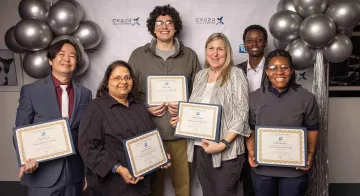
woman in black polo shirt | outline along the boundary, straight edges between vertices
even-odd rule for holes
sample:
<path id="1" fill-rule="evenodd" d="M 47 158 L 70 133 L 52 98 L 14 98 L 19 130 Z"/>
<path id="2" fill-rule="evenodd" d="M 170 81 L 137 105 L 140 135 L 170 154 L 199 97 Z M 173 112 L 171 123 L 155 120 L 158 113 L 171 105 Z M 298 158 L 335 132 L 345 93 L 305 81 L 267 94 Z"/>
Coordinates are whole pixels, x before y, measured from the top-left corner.
<path id="1" fill-rule="evenodd" d="M 141 104 L 134 100 L 135 84 L 133 71 L 129 65 L 122 61 L 114 61 L 107 69 L 97 92 L 97 98 L 88 105 L 84 116 L 81 122 L 79 132 L 79 151 L 86 167 L 86 177 L 88 182 L 88 186 L 92 189 L 93 196 L 116 196 L 120 195 L 137 196 L 150 195 L 150 176 L 134 178 L 130 173 L 128 169 L 122 140 L 141 134 L 152 129 L 156 128 L 146 108 Z M 167 168 L 170 164 L 164 167 Z"/>
<path id="2" fill-rule="evenodd" d="M 257 196 L 301 196 L 305 194 L 307 188 L 308 178 L 307 172 L 311 167 L 313 157 L 317 142 L 319 126 L 318 121 L 318 107 L 316 101 L 315 96 L 295 82 L 296 80 L 294 68 L 292 65 L 292 59 L 289 53 L 283 50 L 276 50 L 269 53 L 265 59 L 266 75 L 270 82 L 267 86 L 264 85 L 259 89 L 250 94 L 250 116 L 249 123 L 252 131 L 251 136 L 247 138 L 246 143 L 249 153 L 248 160 L 252 169 L 252 178 L 255 194 Z M 307 130 L 307 144 L 308 168 L 295 168 L 257 165 L 255 162 L 255 155 L 254 134 L 255 126 L 293 127 L 305 127 Z"/>

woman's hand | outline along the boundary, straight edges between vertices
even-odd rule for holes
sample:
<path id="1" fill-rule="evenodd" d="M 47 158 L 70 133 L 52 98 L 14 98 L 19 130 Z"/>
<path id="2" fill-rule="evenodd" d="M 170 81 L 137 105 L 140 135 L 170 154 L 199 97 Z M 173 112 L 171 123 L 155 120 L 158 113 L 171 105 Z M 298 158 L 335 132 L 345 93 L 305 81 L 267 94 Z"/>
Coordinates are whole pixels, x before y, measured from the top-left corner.
<path id="1" fill-rule="evenodd" d="M 255 162 L 256 158 L 255 160 L 255 155 L 254 150 L 250 150 L 248 153 L 248 161 L 250 166 L 254 168 L 258 166 Z"/>
<path id="2" fill-rule="evenodd" d="M 142 177 L 135 178 L 132 176 L 127 168 L 122 166 L 121 164 L 117 169 L 116 172 L 117 173 L 121 175 L 124 181 L 128 184 L 137 184 L 139 181 L 144 179 L 144 177 L 140 176 Z"/>
<path id="3" fill-rule="evenodd" d="M 174 117 L 170 118 L 170 122 L 169 120 L 171 126 L 174 128 L 179 121 L 180 117 L 179 119 L 179 116 Z"/>
<path id="4" fill-rule="evenodd" d="M 310 169 L 312 165 L 313 157 L 313 153 L 312 152 L 308 152 L 308 156 L 307 165 L 309 165 L 305 168 L 302 168 L 298 167 L 295 169 L 300 170 L 306 170 L 304 171 L 310 170 Z"/>
<path id="5" fill-rule="evenodd" d="M 167 154 L 167 156 L 170 162 L 165 165 L 160 168 L 162 169 L 166 169 L 170 167 L 171 167 L 171 158 L 170 154 Z"/>
<path id="6" fill-rule="evenodd" d="M 32 159 L 28 159 L 25 163 L 25 165 L 20 167 L 20 170 L 18 178 L 21 179 L 24 174 L 25 172 L 25 174 L 29 174 L 33 173 L 37 169 L 39 165 L 38 161 Z"/>
<path id="7" fill-rule="evenodd" d="M 207 152 L 209 154 L 215 154 L 221 152 L 225 150 L 226 146 L 225 144 L 221 142 L 219 143 L 211 141 L 204 139 L 202 139 L 202 146 L 205 152 Z"/>

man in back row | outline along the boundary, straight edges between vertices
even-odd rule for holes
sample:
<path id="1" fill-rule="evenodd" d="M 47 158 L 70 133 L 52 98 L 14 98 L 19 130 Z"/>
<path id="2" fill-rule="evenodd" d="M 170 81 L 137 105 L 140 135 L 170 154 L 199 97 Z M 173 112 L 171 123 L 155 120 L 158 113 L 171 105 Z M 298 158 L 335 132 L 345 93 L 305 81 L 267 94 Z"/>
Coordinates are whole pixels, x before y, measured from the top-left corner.
<path id="1" fill-rule="evenodd" d="M 267 39 L 268 38 L 266 29 L 259 25 L 249 25 L 244 31 L 243 36 L 244 46 L 248 53 L 248 60 L 240 64 L 236 65 L 238 67 L 242 69 L 247 76 L 249 84 L 249 93 L 254 91 L 261 87 L 263 83 L 267 83 L 265 72 L 265 67 L 266 68 L 265 64 L 264 51 L 268 44 Z M 253 186 L 252 185 L 251 172 L 251 168 L 248 162 L 249 161 L 245 161 L 241 175 L 241 180 L 243 181 L 244 191 L 244 196 L 254 196 Z M 245 156 L 246 158 L 248 153 L 247 148 L 245 152 Z"/>
<path id="2" fill-rule="evenodd" d="M 193 50 L 183 45 L 176 37 L 182 29 L 182 23 L 178 11 L 169 5 L 155 7 L 147 20 L 147 26 L 148 30 L 154 38 L 150 42 L 134 50 L 130 56 L 129 63 L 133 69 L 136 79 L 139 83 L 139 97 L 142 102 L 146 104 L 146 75 L 183 75 L 188 78 L 189 92 L 191 92 L 191 88 L 196 74 L 201 68 L 197 55 Z M 187 140 L 174 137 L 174 129 L 169 122 L 170 118 L 177 115 L 177 105 L 169 103 L 167 106 L 163 102 L 160 106 L 150 107 L 147 110 L 151 113 L 163 140 L 165 149 L 167 153 L 171 154 L 171 158 L 172 166 L 170 170 L 171 181 L 175 191 L 176 196 L 190 196 L 190 176 L 187 155 Z M 163 196 L 164 184 L 165 170 L 156 170 L 156 179 L 152 188 L 152 196 Z"/>

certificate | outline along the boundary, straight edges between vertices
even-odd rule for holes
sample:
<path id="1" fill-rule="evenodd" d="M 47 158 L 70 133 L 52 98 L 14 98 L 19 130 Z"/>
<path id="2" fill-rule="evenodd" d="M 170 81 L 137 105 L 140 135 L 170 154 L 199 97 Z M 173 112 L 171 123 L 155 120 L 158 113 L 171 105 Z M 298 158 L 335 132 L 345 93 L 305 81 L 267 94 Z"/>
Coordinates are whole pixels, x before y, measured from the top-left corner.
<path id="1" fill-rule="evenodd" d="M 188 95 L 187 80 L 185 76 L 178 75 L 174 76 L 166 75 L 158 75 L 156 76 L 148 76 L 147 79 L 147 104 L 148 106 L 152 106 L 159 105 L 164 102 L 172 102 L 187 101 L 188 99 Z"/>
<path id="2" fill-rule="evenodd" d="M 257 164 L 262 165 L 272 166 L 289 167 L 307 167 L 307 137 L 306 128 L 300 127 L 256 127 L 255 133 L 255 148 L 256 160 Z"/>
<path id="3" fill-rule="evenodd" d="M 198 103 L 193 103 L 179 102 L 179 115 L 180 119 L 176 126 L 175 132 L 175 136 L 179 137 L 195 139 L 205 139 L 214 141 L 219 142 L 219 135 L 221 116 L 221 106 L 219 105 L 202 104 Z"/>
<path id="4" fill-rule="evenodd" d="M 70 130 L 67 118 L 62 118 L 56 120 L 20 127 L 13 128 L 15 137 L 14 140 L 16 147 L 17 154 L 20 166 L 25 164 L 28 159 L 33 159 L 39 162 L 42 162 L 67 156 L 75 154 L 75 152 L 72 137 L 69 130 Z"/>
<path id="5" fill-rule="evenodd" d="M 166 153 L 164 149 L 162 140 L 158 131 L 156 129 L 146 133 L 127 140 L 123 140 L 123 144 L 124 146 L 128 164 L 128 168 L 132 175 L 135 177 L 143 176 L 159 168 L 164 165 L 165 165 L 169 162 Z"/>

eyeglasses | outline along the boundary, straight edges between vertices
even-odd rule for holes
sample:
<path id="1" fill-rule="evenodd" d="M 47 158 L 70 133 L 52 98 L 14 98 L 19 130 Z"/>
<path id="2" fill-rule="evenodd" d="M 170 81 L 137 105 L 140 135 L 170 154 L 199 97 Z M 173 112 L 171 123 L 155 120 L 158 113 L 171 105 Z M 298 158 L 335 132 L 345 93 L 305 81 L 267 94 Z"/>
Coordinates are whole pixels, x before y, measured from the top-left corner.
<path id="1" fill-rule="evenodd" d="M 164 22 L 165 21 L 159 21 L 161 20 L 155 22 L 156 27 L 157 26 L 162 26 L 164 24 L 167 26 L 173 25 L 173 21 L 172 20 L 168 20 Z"/>
<path id="2" fill-rule="evenodd" d="M 271 65 L 266 68 L 269 70 L 269 71 L 274 73 L 280 70 L 283 72 L 289 72 L 290 70 L 290 66 L 286 65 L 282 65 L 278 66 L 274 65 Z"/>
<path id="3" fill-rule="evenodd" d="M 124 80 L 127 82 L 133 81 L 133 78 L 130 76 L 125 76 L 123 77 L 117 76 L 113 78 L 110 78 L 110 80 L 113 80 L 118 82 L 122 82 Z"/>

